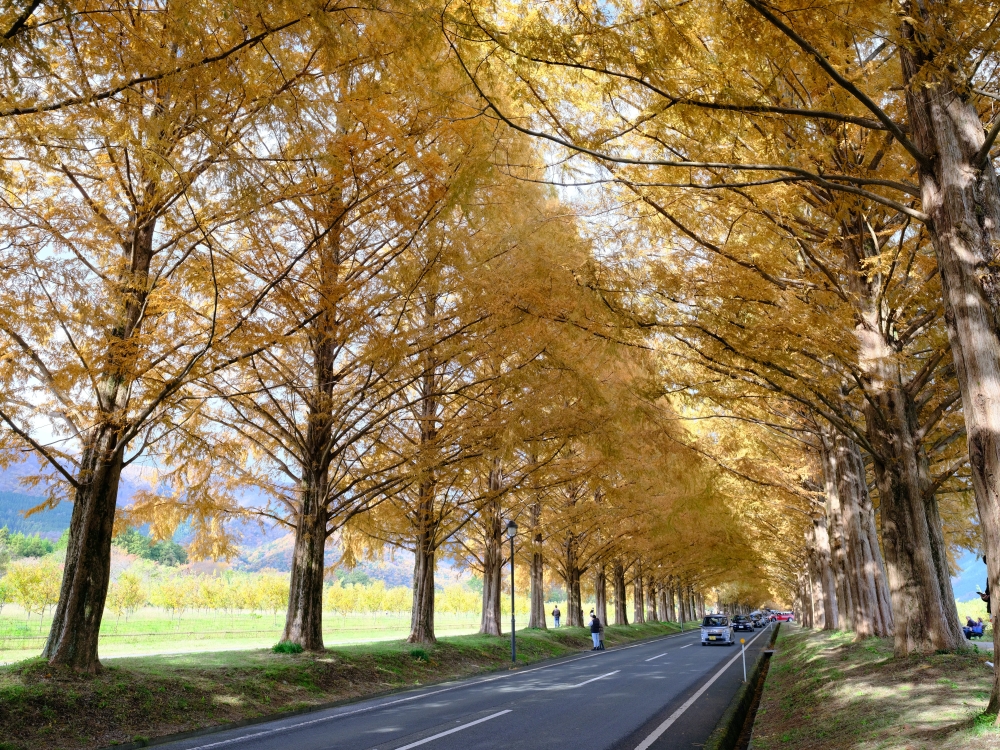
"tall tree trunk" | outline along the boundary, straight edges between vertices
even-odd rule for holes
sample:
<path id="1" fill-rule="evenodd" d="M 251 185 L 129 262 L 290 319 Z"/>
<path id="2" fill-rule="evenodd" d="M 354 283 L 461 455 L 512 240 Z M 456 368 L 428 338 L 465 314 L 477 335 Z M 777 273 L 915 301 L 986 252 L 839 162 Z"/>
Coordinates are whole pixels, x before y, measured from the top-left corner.
<path id="1" fill-rule="evenodd" d="M 638 560 L 635 564 L 635 570 L 633 578 L 633 623 L 638 624 L 645 622 L 644 601 L 642 570 L 641 564 Z"/>
<path id="2" fill-rule="evenodd" d="M 325 556 L 325 546 L 327 535 L 326 486 L 325 477 L 310 477 L 301 488 L 301 505 L 296 524 L 296 534 L 291 567 L 289 600 L 284 629 L 281 640 L 297 644 L 307 651 L 323 651 L 322 615 Z"/>
<path id="3" fill-rule="evenodd" d="M 647 584 L 645 589 L 647 609 L 646 618 L 647 622 L 658 622 L 656 607 L 656 590 L 654 578 L 650 577 L 647 580 Z"/>
<path id="4" fill-rule="evenodd" d="M 827 460 L 835 477 L 835 492 L 838 498 L 848 580 L 851 585 L 854 629 L 859 639 L 873 635 L 884 637 L 892 634 L 891 606 L 881 551 L 877 543 L 872 505 L 868 490 L 864 464 L 859 448 L 852 439 L 832 429 L 824 433 L 824 449 L 828 453 Z"/>
<path id="5" fill-rule="evenodd" d="M 599 562 L 595 567 L 595 607 L 597 616 L 604 625 L 608 625 L 607 612 L 607 607 L 606 566 L 604 562 Z"/>
<path id="6" fill-rule="evenodd" d="M 410 633 L 406 642 L 432 644 L 437 642 L 434 630 L 435 570 L 435 549 L 430 543 L 429 534 L 422 533 L 418 535 L 414 559 L 414 572 L 413 577 Z"/>
<path id="7" fill-rule="evenodd" d="M 418 486 L 419 501 L 417 529 L 414 548 L 414 569 L 412 590 L 411 627 L 407 641 L 413 643 L 437 643 L 434 629 L 435 571 L 435 561 L 437 546 L 433 513 L 436 485 L 435 480 L 422 480 Z"/>
<path id="8" fill-rule="evenodd" d="M 138 348 L 133 341 L 140 332 L 149 285 L 148 281 L 154 250 L 155 219 L 145 222 L 137 221 L 126 251 L 125 268 L 108 303 L 111 308 L 122 310 L 117 323 L 108 333 L 109 343 L 104 352 L 105 369 L 97 386 L 101 408 L 99 416 L 84 442 L 74 495 L 74 501 L 59 599 L 42 654 L 54 666 L 65 666 L 78 671 L 96 673 L 101 669 L 98 650 L 98 640 L 111 573 L 111 544 L 115 511 L 126 446 L 120 442 L 128 427 L 128 400 L 135 375 L 134 366 Z"/>
<path id="9" fill-rule="evenodd" d="M 821 583 L 822 593 L 823 616 L 824 620 L 823 629 L 828 630 L 838 630 L 838 609 L 836 599 L 836 583 L 832 563 L 826 516 L 821 514 L 813 519 L 813 532 L 815 561 L 818 578 Z"/>
<path id="10" fill-rule="evenodd" d="M 115 510 L 123 461 L 118 445 L 117 432 L 111 425 L 99 425 L 92 443 L 85 448 L 79 476 L 88 478 L 75 491 L 60 597 L 54 613 L 49 636 L 42 654 L 54 665 L 63 665 L 82 672 L 97 673 L 101 668 L 98 653 L 98 639 L 111 573 L 111 547 Z"/>
<path id="11" fill-rule="evenodd" d="M 1000 372 L 1000 275 L 996 263 L 996 249 L 1000 240 L 1000 187 L 988 154 L 984 154 L 985 130 L 965 82 L 952 79 L 959 74 L 951 63 L 941 65 L 936 56 L 951 46 L 951 38 L 923 38 L 920 28 L 945 29 L 951 11 L 939 2 L 913 3 L 903 0 L 900 14 L 903 43 L 898 48 L 903 71 L 908 116 L 914 142 L 926 158 L 919 170 L 922 210 L 932 218 L 932 238 L 940 273 L 950 343 L 962 400 L 974 491 L 980 518 L 991 590 L 1000 591 Z M 962 640 L 940 621 L 926 637 L 908 639 L 919 644 L 939 642 L 952 649 Z M 898 612 L 893 597 L 897 652 L 909 644 L 899 634 L 909 631 L 906 613 Z M 1000 670 L 995 670 L 988 713 L 1000 710 Z M 1000 648 L 999 606 L 993 608 L 994 642 Z M 891 582 L 894 573 L 886 551 Z"/>
<path id="12" fill-rule="evenodd" d="M 578 539 L 574 533 L 568 532 L 563 546 L 564 558 L 563 565 L 567 599 L 566 625 L 571 626 L 583 626 L 583 619 L 580 582 L 581 572 L 578 567 L 577 552 Z"/>
<path id="13" fill-rule="evenodd" d="M 891 388 L 887 386 L 877 396 L 881 409 L 868 408 L 870 441 L 873 446 L 873 465 L 879 496 L 883 538 L 894 622 L 895 651 L 898 656 L 958 648 L 963 639 L 951 584 L 944 561 L 943 536 L 926 458 L 915 438 L 917 429 L 915 409 L 904 388 Z M 883 416 L 892 419 L 891 424 L 881 420 Z"/>
<path id="14" fill-rule="evenodd" d="M 675 596 L 674 598 L 675 585 L 672 578 L 668 580 L 668 584 L 665 590 L 667 605 L 667 620 L 673 622 L 680 622 L 675 609 Z"/>
<path id="15" fill-rule="evenodd" d="M 317 247 L 319 288 L 316 316 L 311 326 L 310 342 L 313 354 L 313 384 L 308 396 L 308 415 L 304 448 L 300 463 L 302 481 L 290 580 L 290 596 L 282 640 L 298 644 L 308 651 L 323 651 L 322 622 L 322 602 L 329 503 L 329 468 L 333 452 L 334 392 L 338 379 L 336 361 L 341 339 L 337 308 L 340 297 L 341 267 L 340 221 Z M 334 209 L 334 215 L 342 215 L 342 207 L 339 203 Z"/>
<path id="16" fill-rule="evenodd" d="M 500 504 L 498 500 L 491 500 L 485 503 L 481 511 L 484 537 L 483 542 L 483 584 L 481 621 L 479 634 L 501 636 L 501 603 L 503 556 L 502 546 L 503 542 L 503 533 Z M 489 483 L 493 484 L 492 471 Z"/>
<path id="17" fill-rule="evenodd" d="M 822 447 L 824 470 L 825 499 L 831 558 L 831 565 L 835 583 L 838 627 L 843 630 L 854 630 L 854 577 L 848 567 L 848 555 L 844 531 L 842 510 L 837 481 L 837 469 L 832 448 L 824 439 Z"/>
<path id="18" fill-rule="evenodd" d="M 531 526 L 534 530 L 530 571 L 531 602 L 530 609 L 529 628 L 547 629 L 545 606 L 543 539 L 541 532 L 537 531 L 541 521 L 541 507 L 539 503 L 531 505 Z"/>
<path id="19" fill-rule="evenodd" d="M 613 591 L 615 603 L 615 625 L 628 625 L 627 608 L 627 596 L 625 574 L 624 566 L 620 562 L 616 562 L 613 567 Z"/>
<path id="20" fill-rule="evenodd" d="M 669 616 L 667 604 L 667 590 L 661 581 L 657 588 L 659 620 L 663 622 L 669 622 L 673 619 Z"/>

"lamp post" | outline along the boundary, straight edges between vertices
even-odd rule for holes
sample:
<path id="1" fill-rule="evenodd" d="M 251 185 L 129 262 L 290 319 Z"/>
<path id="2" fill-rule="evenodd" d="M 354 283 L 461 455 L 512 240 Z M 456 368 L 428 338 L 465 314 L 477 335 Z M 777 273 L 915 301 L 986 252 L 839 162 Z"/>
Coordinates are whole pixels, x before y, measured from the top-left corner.
<path id="1" fill-rule="evenodd" d="M 514 609 L 515 601 L 514 578 L 514 539 L 518 530 L 518 526 L 513 520 L 509 520 L 506 527 L 506 532 L 510 542 L 510 565 L 511 599 L 511 662 L 516 664 L 515 620 L 515 613 Z"/>

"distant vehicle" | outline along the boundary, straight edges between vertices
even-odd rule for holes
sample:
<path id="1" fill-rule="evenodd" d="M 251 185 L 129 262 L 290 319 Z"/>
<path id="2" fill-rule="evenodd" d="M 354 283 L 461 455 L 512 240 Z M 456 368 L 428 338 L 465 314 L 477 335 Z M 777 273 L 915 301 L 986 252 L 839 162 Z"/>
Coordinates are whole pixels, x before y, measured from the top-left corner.
<path id="1" fill-rule="evenodd" d="M 780 622 L 786 621 L 790 621 L 794 620 L 794 613 L 790 612 L 780 612 L 776 614 L 776 620 Z"/>
<path id="2" fill-rule="evenodd" d="M 750 618 L 752 622 L 754 628 L 762 628 L 766 626 L 767 622 L 764 614 L 757 612 L 759 613 L 751 613 Z"/>
<path id="3" fill-rule="evenodd" d="M 750 617 L 742 615 L 735 615 L 732 620 L 733 631 L 746 631 L 753 632 L 754 628 L 753 622 Z"/>
<path id="4" fill-rule="evenodd" d="M 710 615 L 703 618 L 701 629 L 701 642 L 703 646 L 707 646 L 713 643 L 723 643 L 729 646 L 733 645 L 735 642 L 733 627 L 728 617 L 724 615 Z"/>

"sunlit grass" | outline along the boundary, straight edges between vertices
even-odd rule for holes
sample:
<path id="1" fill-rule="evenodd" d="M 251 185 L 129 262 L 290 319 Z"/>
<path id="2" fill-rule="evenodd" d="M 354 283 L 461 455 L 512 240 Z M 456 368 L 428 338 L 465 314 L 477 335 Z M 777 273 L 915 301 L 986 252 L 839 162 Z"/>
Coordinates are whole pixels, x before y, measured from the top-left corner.
<path id="1" fill-rule="evenodd" d="M 1000 734 L 981 714 L 987 704 L 992 673 L 985 663 L 988 656 L 969 651 L 894 659 L 892 640 L 873 638 L 857 642 L 851 633 L 804 631 L 783 626 L 776 648 L 754 730 L 753 750 L 806 747 L 816 750 L 931 750 L 942 748 L 981 749 L 1000 748 Z"/>

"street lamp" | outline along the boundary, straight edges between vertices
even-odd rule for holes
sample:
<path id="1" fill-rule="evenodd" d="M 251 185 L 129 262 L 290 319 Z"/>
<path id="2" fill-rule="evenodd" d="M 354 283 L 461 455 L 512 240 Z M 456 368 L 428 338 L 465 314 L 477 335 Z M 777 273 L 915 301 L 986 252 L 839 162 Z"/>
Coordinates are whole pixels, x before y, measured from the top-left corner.
<path id="1" fill-rule="evenodd" d="M 506 527 L 506 532 L 510 542 L 510 571 L 511 593 L 511 657 L 512 663 L 516 663 L 515 621 L 515 615 L 514 608 L 515 602 L 514 579 L 514 539 L 518 530 L 518 526 L 513 520 L 509 520 Z"/>

